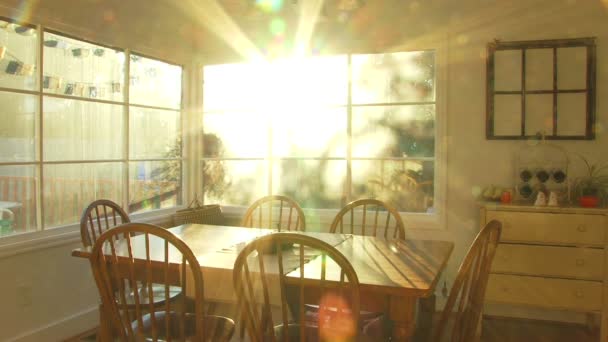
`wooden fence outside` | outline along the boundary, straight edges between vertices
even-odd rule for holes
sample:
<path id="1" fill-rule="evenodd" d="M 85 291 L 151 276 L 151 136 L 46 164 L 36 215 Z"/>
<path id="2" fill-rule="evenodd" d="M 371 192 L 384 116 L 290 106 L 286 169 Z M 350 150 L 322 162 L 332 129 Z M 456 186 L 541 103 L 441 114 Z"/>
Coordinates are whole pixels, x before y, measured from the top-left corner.
<path id="1" fill-rule="evenodd" d="M 46 228 L 78 222 L 83 209 L 93 200 L 103 198 L 110 199 L 121 204 L 124 189 L 122 184 L 113 179 L 95 179 L 52 178 L 45 180 L 43 192 L 44 212 L 43 218 Z M 33 177 L 17 176 L 0 176 L 0 201 L 15 202 L 20 206 L 10 209 L 15 215 L 12 232 L 16 233 L 36 230 L 36 199 L 37 179 Z M 128 212 L 136 212 L 181 204 L 181 186 L 175 182 L 150 180 L 135 180 L 130 184 L 131 188 Z"/>

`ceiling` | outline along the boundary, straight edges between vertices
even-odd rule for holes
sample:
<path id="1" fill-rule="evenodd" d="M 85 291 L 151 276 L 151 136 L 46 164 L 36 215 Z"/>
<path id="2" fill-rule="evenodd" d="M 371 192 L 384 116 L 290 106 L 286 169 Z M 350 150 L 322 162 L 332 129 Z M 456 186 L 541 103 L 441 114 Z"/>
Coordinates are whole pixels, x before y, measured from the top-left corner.
<path id="1" fill-rule="evenodd" d="M 217 63 L 260 56 L 273 57 L 291 54 L 302 43 L 305 51 L 319 54 L 349 52 L 374 52 L 404 49 L 404 44 L 413 45 L 437 33 L 457 30 L 484 29 L 512 11 L 509 6 L 522 11 L 510 15 L 526 15 L 543 9 L 550 10 L 553 0 L 519 0 L 517 6 L 501 0 L 241 0 L 180 0 L 176 1 L 124 0 L 62 0 L 44 1 L 0 0 L 0 15 L 15 17 L 87 39 L 130 49 L 180 63 L 199 60 L 205 63 Z M 417 49 L 425 44 L 416 44 Z"/>

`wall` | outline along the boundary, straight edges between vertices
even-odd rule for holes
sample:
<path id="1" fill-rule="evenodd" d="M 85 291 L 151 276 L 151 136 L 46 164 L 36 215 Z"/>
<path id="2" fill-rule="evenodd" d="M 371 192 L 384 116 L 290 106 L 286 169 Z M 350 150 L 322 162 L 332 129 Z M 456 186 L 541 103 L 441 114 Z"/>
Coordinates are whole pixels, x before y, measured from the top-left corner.
<path id="1" fill-rule="evenodd" d="M 582 153 L 593 161 L 605 160 L 608 139 L 605 130 L 608 126 L 608 93 L 608 2 L 596 0 L 436 0 L 422 2 L 412 1 L 386 1 L 390 5 L 376 15 L 376 19 L 393 12 L 402 17 L 391 26 L 400 34 L 378 43 L 374 34 L 367 34 L 366 38 L 391 50 L 397 50 L 447 37 L 447 94 L 445 106 L 447 110 L 447 229 L 440 232 L 408 231 L 409 236 L 452 240 L 457 244 L 445 276 L 449 284 L 457 270 L 457 266 L 478 229 L 478 210 L 471 194 L 473 186 L 491 184 L 511 185 L 513 181 L 513 156 L 526 143 L 518 141 L 489 141 L 485 139 L 485 45 L 496 38 L 506 40 L 544 39 L 597 36 L 597 137 L 595 141 L 558 142 L 569 151 Z M 69 257 L 70 250 L 79 245 L 76 241 L 0 259 L 0 341 L 17 337 L 21 340 L 54 340 L 81 332 L 95 325 L 97 296 L 86 262 Z M 175 39 L 175 26 L 182 21 L 179 14 L 141 1 L 86 1 L 86 8 L 73 8 L 73 3 L 68 0 L 37 2 L 33 18 L 46 21 L 60 29 L 71 28 L 73 33 L 132 48 L 150 54 L 159 48 L 167 58 L 189 60 L 191 54 L 204 55 L 202 49 L 191 51 L 188 42 L 194 41 L 196 46 L 205 46 L 197 38 L 187 35 L 183 40 Z M 9 16 L 19 15 L 20 1 L 1 1 L 0 15 Z M 374 31 L 377 25 L 368 25 L 360 30 Z M 104 15 L 116 23 L 105 26 Z M 24 299 L 31 296 L 31 306 Z M 122 8 L 125 12 L 107 9 Z M 195 27 L 192 32 L 201 31 Z"/>
<path id="2" fill-rule="evenodd" d="M 481 1 L 465 0 L 449 6 L 441 18 L 444 22 L 435 22 L 438 28 L 442 28 L 448 37 L 447 114 L 447 173 L 448 177 L 447 192 L 447 232 L 434 237 L 453 239 L 456 245 L 447 273 L 448 282 L 454 278 L 457 266 L 477 231 L 479 210 L 472 195 L 473 187 L 492 184 L 514 186 L 514 156 L 527 143 L 520 141 L 491 141 L 485 139 L 486 44 L 497 38 L 505 41 L 589 37 L 597 37 L 597 135 L 594 141 L 554 142 L 568 151 L 581 153 L 592 161 L 606 161 L 608 113 L 608 1 L 577 0 L 529 0 L 509 1 L 493 0 Z M 571 174 L 580 173 L 581 162 L 572 157 Z M 564 319 L 580 319 L 564 317 Z"/>
<path id="3" fill-rule="evenodd" d="M 4 341 L 14 339 L 25 341 L 50 341 L 57 340 L 61 337 L 69 337 L 95 327 L 97 323 L 97 311 L 98 295 L 88 263 L 85 259 L 77 259 L 70 256 L 71 250 L 80 246 L 80 241 L 0 259 L 0 271 L 1 277 L 0 288 L 2 307 L 0 311 L 0 340 Z"/>
<path id="4" fill-rule="evenodd" d="M 19 250 L 8 245 L 8 251 L 0 249 L 0 341 L 57 341 L 73 336 L 95 327 L 98 323 L 97 305 L 99 296 L 87 261 L 71 257 L 71 251 L 80 246 L 79 232 L 75 231 L 59 236 L 50 243 L 42 242 L 38 247 L 15 254 L 10 251 Z M 192 58 L 192 45 L 189 41 L 193 23 L 183 20 L 181 11 L 174 9 L 170 2 L 156 2 L 152 5 L 146 0 L 124 1 L 107 0 L 109 1 L 85 0 L 76 2 L 67 0 L 41 1 L 0 0 L 0 16 L 31 22 L 80 38 L 112 46 L 131 49 L 136 52 L 180 64 L 188 64 Z"/>

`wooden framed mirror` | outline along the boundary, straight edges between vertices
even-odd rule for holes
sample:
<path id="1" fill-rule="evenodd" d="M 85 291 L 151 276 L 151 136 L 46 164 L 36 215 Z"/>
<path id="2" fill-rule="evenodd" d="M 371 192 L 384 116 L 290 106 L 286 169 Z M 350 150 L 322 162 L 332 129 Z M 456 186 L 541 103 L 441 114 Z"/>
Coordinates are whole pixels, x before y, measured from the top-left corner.
<path id="1" fill-rule="evenodd" d="M 497 40 L 488 44 L 487 67 L 487 90 L 486 139 L 526 139 L 542 135 L 547 139 L 578 140 L 590 140 L 595 138 L 596 66 L 596 49 L 595 38 L 502 42 Z"/>

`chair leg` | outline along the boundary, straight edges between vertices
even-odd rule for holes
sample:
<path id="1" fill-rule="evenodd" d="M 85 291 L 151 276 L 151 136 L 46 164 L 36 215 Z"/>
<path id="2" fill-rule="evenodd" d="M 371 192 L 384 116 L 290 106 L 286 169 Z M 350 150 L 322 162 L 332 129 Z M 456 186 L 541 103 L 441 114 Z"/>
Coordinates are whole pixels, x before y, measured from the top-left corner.
<path id="1" fill-rule="evenodd" d="M 104 311 L 103 306 L 101 303 L 99 306 L 99 324 L 98 331 L 96 335 L 96 340 L 99 341 L 111 341 L 112 339 L 112 333 L 110 329 L 109 322 L 106 320 Z"/>
<path id="2" fill-rule="evenodd" d="M 482 333 L 483 314 L 484 313 L 480 314 L 479 319 L 477 323 L 476 330 L 474 338 L 474 342 L 478 342 L 481 341 Z"/>

